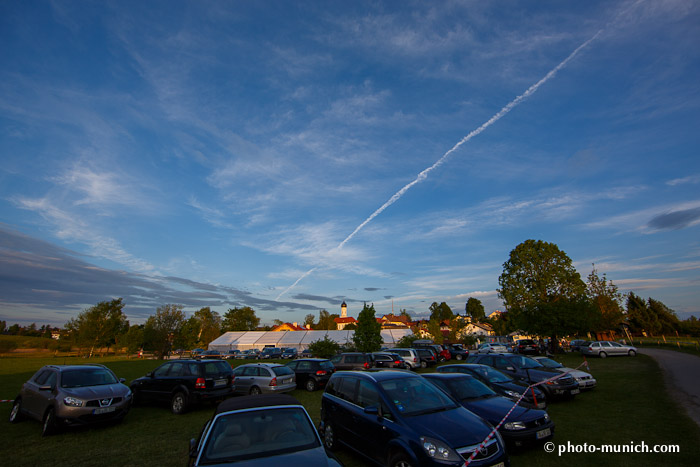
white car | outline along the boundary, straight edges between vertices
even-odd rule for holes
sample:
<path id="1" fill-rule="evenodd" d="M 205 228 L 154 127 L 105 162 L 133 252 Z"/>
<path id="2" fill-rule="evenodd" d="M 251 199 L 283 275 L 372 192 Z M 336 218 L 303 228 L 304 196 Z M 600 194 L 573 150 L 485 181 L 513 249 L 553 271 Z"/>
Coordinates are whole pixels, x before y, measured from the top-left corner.
<path id="1" fill-rule="evenodd" d="M 507 347 L 501 344 L 493 343 L 484 343 L 480 344 L 477 350 L 477 353 L 508 353 Z"/>
<path id="2" fill-rule="evenodd" d="M 621 355 L 634 357 L 637 353 L 637 349 L 633 346 L 625 345 L 612 341 L 592 341 L 586 346 L 581 346 L 581 353 L 584 355 L 593 356 L 597 356 L 601 358 L 605 358 L 611 356 Z"/>
<path id="3" fill-rule="evenodd" d="M 562 373 L 567 373 L 573 376 L 575 380 L 579 383 L 579 387 L 581 390 L 592 389 L 597 385 L 596 379 L 589 373 L 571 368 L 565 367 L 560 363 L 547 357 L 537 356 L 532 358 L 547 368 L 553 369 Z"/>

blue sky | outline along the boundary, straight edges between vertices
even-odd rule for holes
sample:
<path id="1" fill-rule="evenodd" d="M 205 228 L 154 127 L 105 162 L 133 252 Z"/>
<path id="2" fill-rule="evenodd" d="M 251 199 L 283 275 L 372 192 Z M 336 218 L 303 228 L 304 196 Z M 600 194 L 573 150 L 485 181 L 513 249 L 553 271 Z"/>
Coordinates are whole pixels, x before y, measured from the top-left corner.
<path id="1" fill-rule="evenodd" d="M 179 1 L 5 1 L 0 8 L 0 320 L 60 324 L 99 301 L 123 296 L 131 323 L 141 323 L 161 305 L 179 303 L 190 313 L 206 305 L 221 313 L 236 306 L 252 306 L 265 324 L 277 319 L 293 322 L 324 309 L 339 313 L 343 299 L 355 317 L 366 300 L 381 314 L 406 308 L 414 317 L 427 316 L 430 303 L 444 301 L 460 312 L 470 296 L 480 299 L 488 312 L 502 308 L 496 291 L 503 264 L 516 244 L 530 238 L 555 243 L 571 258 L 584 280 L 594 264 L 624 291 L 661 300 L 684 318 L 700 313 L 700 4 L 692 0 L 640 2 L 516 1 L 393 2 Z"/>

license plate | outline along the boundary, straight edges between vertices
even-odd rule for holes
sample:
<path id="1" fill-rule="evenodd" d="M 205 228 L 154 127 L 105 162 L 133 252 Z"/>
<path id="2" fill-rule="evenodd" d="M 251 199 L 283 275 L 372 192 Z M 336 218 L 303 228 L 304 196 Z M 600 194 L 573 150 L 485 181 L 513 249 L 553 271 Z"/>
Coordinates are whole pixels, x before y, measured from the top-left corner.
<path id="1" fill-rule="evenodd" d="M 102 407 L 104 408 L 100 408 L 94 409 L 93 414 L 97 415 L 106 413 L 113 412 L 116 410 L 116 407 Z"/>
<path id="2" fill-rule="evenodd" d="M 292 379 L 290 378 L 283 380 L 283 384 L 288 384 L 292 382 Z"/>
<path id="3" fill-rule="evenodd" d="M 505 467 L 505 463 L 503 462 L 501 462 L 492 466 L 490 467 Z"/>
<path id="4" fill-rule="evenodd" d="M 551 431 L 549 428 L 536 432 L 536 437 L 537 439 L 541 439 L 547 437 L 551 435 Z"/>
<path id="5" fill-rule="evenodd" d="M 219 379 L 214 381 L 214 387 L 219 387 L 224 386 L 227 384 L 227 380 L 225 379 Z"/>
<path id="6" fill-rule="evenodd" d="M 573 389 L 569 392 L 573 395 L 581 393 L 580 392 L 580 390 L 578 389 Z"/>

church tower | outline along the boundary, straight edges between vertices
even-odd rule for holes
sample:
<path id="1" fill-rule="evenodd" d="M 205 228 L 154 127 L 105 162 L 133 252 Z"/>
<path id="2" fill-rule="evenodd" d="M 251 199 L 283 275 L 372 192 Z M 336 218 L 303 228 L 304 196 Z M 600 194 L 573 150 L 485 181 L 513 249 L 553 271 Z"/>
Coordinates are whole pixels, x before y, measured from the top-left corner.
<path id="1" fill-rule="evenodd" d="M 343 302 L 341 305 L 341 318 L 346 318 L 347 316 L 347 306 L 345 302 L 343 300 Z"/>

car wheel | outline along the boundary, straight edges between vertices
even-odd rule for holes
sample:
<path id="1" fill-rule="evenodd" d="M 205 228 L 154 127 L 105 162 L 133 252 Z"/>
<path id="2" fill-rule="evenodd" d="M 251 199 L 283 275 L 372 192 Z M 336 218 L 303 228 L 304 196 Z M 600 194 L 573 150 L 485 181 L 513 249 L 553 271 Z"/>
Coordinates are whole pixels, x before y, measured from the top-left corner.
<path id="1" fill-rule="evenodd" d="M 462 355 L 458 354 L 455 358 L 459 361 L 463 359 Z"/>
<path id="2" fill-rule="evenodd" d="M 308 379 L 306 382 L 305 387 L 307 391 L 312 392 L 316 390 L 317 388 L 317 384 L 315 380 L 313 379 Z"/>
<path id="3" fill-rule="evenodd" d="M 142 401 L 142 397 L 139 391 L 132 389 L 132 406 L 136 406 L 141 404 Z"/>
<path id="4" fill-rule="evenodd" d="M 53 408 L 50 408 L 46 413 L 43 420 L 42 429 L 42 436 L 48 436 L 55 433 L 57 428 L 55 412 Z"/>
<path id="5" fill-rule="evenodd" d="M 427 362 L 423 361 L 422 360 L 420 364 L 421 368 L 427 368 Z"/>
<path id="6" fill-rule="evenodd" d="M 324 435 L 323 439 L 324 445 L 328 450 L 333 451 L 337 449 L 337 439 L 335 434 L 333 425 L 330 423 L 326 423 L 324 430 Z"/>
<path id="7" fill-rule="evenodd" d="M 23 417 L 21 411 L 21 399 L 19 398 L 14 401 L 14 402 L 10 412 L 9 421 L 12 423 L 17 423 L 22 420 Z"/>
<path id="8" fill-rule="evenodd" d="M 606 352 L 601 351 L 599 354 L 599 357 L 602 358 L 606 358 L 607 356 Z"/>
<path id="9" fill-rule="evenodd" d="M 392 456 L 389 462 L 389 467 L 413 467 L 413 465 L 409 458 L 406 454 L 402 452 L 398 452 Z"/>
<path id="10" fill-rule="evenodd" d="M 628 355 L 632 357 L 636 356 L 636 352 L 634 350 L 630 350 L 628 354 L 630 354 Z"/>
<path id="11" fill-rule="evenodd" d="M 261 390 L 259 387 L 255 386 L 254 386 L 250 389 L 249 394 L 252 395 L 259 395 L 261 394 Z"/>
<path id="12" fill-rule="evenodd" d="M 182 392 L 178 392 L 173 395 L 171 402 L 171 413 L 178 415 L 185 413 L 187 406 L 187 396 Z"/>

